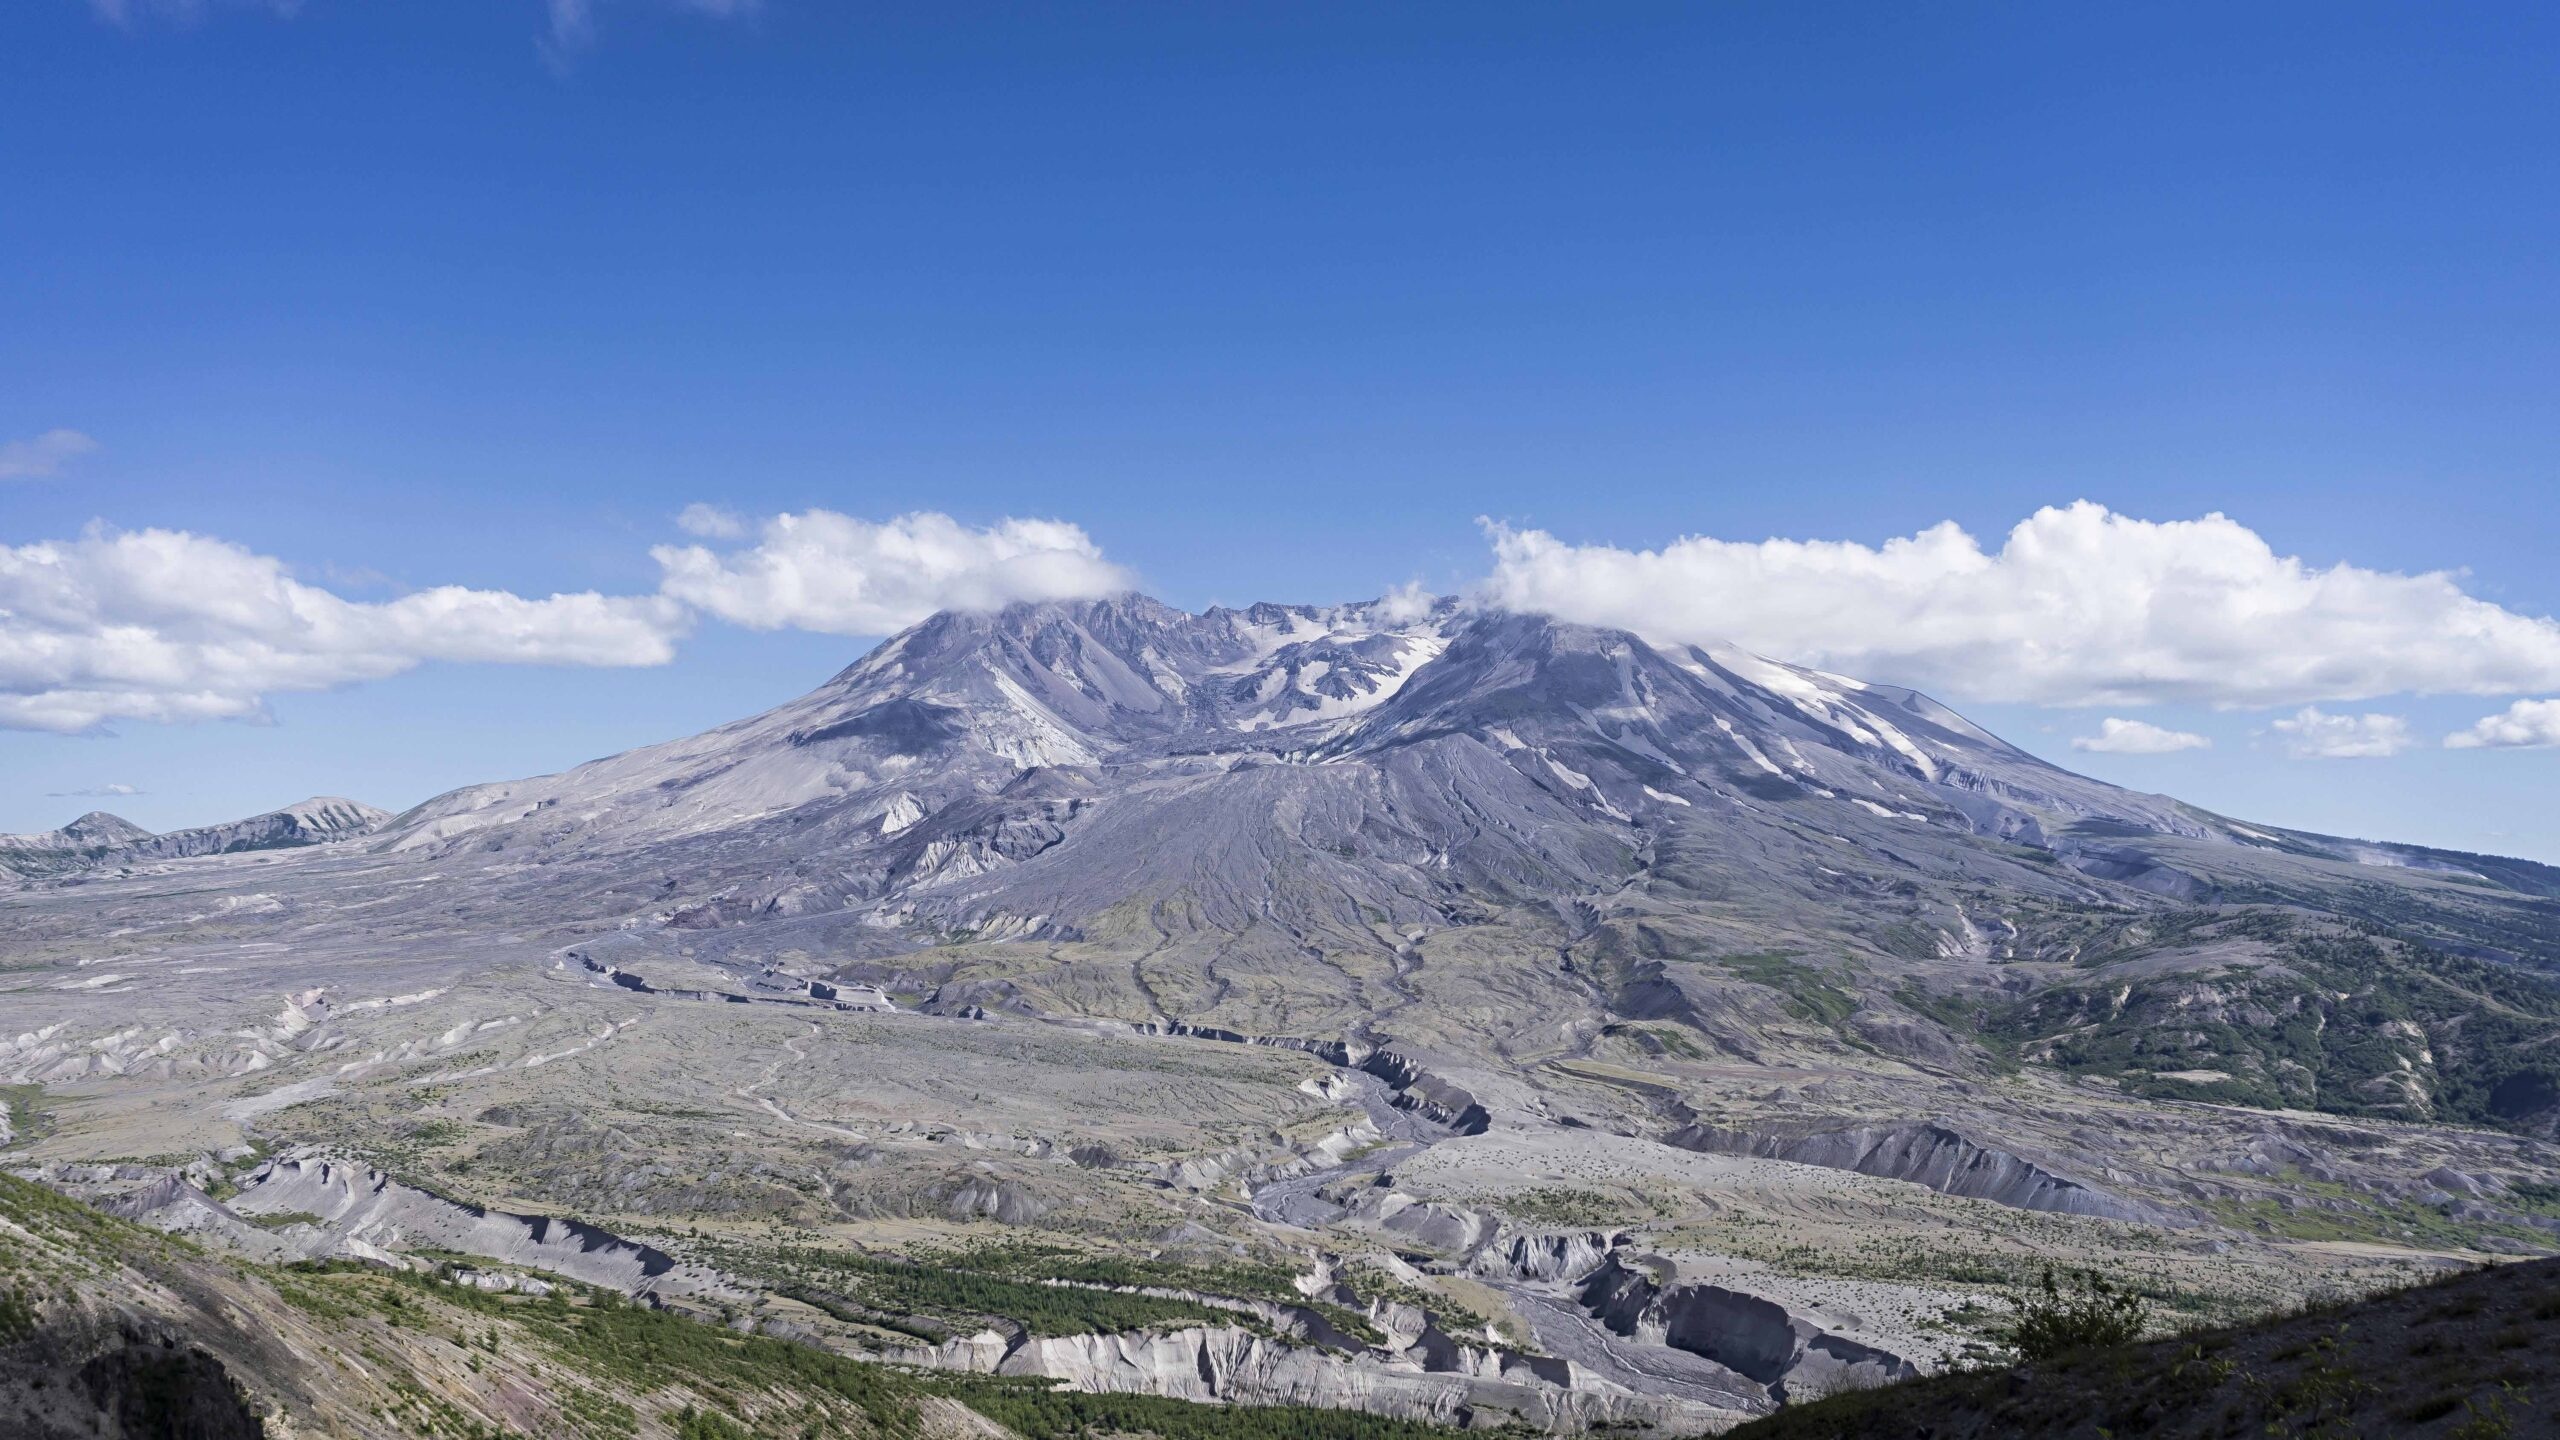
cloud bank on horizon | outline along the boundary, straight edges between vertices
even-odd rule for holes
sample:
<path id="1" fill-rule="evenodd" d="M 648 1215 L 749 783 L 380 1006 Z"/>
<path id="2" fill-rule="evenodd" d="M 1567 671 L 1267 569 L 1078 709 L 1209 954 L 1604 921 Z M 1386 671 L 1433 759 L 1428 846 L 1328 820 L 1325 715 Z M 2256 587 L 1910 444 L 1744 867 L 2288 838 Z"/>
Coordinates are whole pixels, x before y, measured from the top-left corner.
<path id="1" fill-rule="evenodd" d="M 939 514 L 917 513 L 876 524 L 816 509 L 763 521 L 755 545 L 718 551 L 701 544 L 655 548 L 664 576 L 658 594 L 613 597 L 589 592 L 534 598 L 499 590 L 440 585 L 381 602 L 354 601 L 294 578 L 283 561 L 213 537 L 162 529 L 119 531 L 95 524 L 75 540 L 0 547 L 0 727 L 81 734 L 121 721 L 160 722 L 265 718 L 267 697 L 387 678 L 431 661 L 614 667 L 666 664 L 702 614 L 756 629 L 795 628 L 850 635 L 889 633 L 945 608 L 980 609 L 1127 590 L 1131 580 L 1074 524 L 1010 518 L 977 530 Z M 685 514 L 686 527 L 704 538 L 743 538 L 747 523 L 703 506 Z"/>
<path id="2" fill-rule="evenodd" d="M 2517 613 L 2465 593 L 2456 575 L 2309 566 L 2226 516 L 2153 523 L 2086 502 L 2036 511 L 1991 550 L 1951 522 L 1873 547 L 1853 542 L 1684 538 L 1650 551 L 1572 543 L 1486 521 L 1491 569 L 1466 590 L 1468 603 L 1635 631 L 1658 642 L 1735 644 L 1770 657 L 1918 687 L 1951 699 L 2067 707 L 2199 703 L 2234 709 L 2303 707 L 2270 725 L 2286 753 L 2300 758 L 2385 757 L 2420 743 L 2404 719 L 2384 714 L 2330 715 L 2317 706 L 2398 694 L 2522 695 L 2560 690 L 2560 621 Z M 652 547 L 662 578 L 652 595 L 521 594 L 443 585 L 378 602 L 352 600 L 294 578 L 285 562 L 207 535 L 93 526 L 75 540 L 0 547 L 0 727 L 79 734 L 117 723 L 263 718 L 268 696 L 382 679 L 431 661 L 594 666 L 663 665 L 704 616 L 757 630 L 794 629 L 849 636 L 887 635 L 937 611 L 1118 594 L 1136 580 L 1075 523 L 1009 517 L 978 527 L 929 511 L 872 521 L 818 508 L 755 519 L 697 504 L 677 518 L 691 542 Z M 2560 744 L 2560 700 L 2523 699 L 2443 742 L 2458 749 Z M 2097 754 L 2158 755 L 2209 747 L 2207 737 L 2112 715 L 2072 747 Z M 1407 585 L 1389 603 L 1419 613 L 1428 597 Z"/>
<path id="3" fill-rule="evenodd" d="M 0 727 L 77 733 L 122 720 L 161 722 L 262 717 L 270 692 L 317 690 L 396 674 L 427 661 L 642 666 L 670 660 L 686 617 L 678 604 L 661 598 L 567 594 L 538 598 L 445 585 L 376 603 L 352 601 L 292 578 L 282 561 L 215 538 L 162 529 L 124 532 L 94 525 L 76 540 L 0 548 Z"/>

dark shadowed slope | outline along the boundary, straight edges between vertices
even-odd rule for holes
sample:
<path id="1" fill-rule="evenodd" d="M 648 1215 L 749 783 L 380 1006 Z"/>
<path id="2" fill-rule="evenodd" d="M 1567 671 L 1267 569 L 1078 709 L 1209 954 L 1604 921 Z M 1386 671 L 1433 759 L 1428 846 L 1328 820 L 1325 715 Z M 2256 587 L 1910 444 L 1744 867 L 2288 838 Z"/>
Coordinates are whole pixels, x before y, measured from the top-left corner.
<path id="1" fill-rule="evenodd" d="M 2560 1261 L 2544 1260 L 2467 1273 L 2440 1282 L 2257 1324 L 2119 1349 L 2093 1351 L 2042 1365 L 1933 1377 L 1793 1408 L 1728 1432 L 1732 1440 L 2089 1440 L 2139 1436 L 2178 1440 L 2247 1435 L 2460 1437 L 2477 1440 L 2560 1435 Z"/>

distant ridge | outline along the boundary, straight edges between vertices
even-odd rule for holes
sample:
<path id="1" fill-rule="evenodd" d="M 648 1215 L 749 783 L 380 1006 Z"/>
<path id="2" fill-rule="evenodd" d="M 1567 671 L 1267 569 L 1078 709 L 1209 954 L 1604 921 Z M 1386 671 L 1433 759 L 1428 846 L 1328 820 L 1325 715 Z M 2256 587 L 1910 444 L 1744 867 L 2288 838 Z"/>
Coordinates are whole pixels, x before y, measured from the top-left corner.
<path id="1" fill-rule="evenodd" d="M 104 865 L 315 845 L 367 834 L 391 818 L 390 813 L 343 797 L 316 797 L 241 820 L 156 834 L 110 813 L 93 811 L 52 832 L 0 836 L 0 872 L 34 880 Z"/>

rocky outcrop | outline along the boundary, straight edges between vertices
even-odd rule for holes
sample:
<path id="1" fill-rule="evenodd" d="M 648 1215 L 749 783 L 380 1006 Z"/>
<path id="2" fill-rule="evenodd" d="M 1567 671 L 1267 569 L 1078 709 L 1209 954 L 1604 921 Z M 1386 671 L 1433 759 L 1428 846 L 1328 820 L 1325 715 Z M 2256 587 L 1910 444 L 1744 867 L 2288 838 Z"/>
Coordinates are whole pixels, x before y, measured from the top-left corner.
<path id="1" fill-rule="evenodd" d="M 1050 1202 L 1029 1187 L 1014 1181 L 986 1175 L 972 1175 L 953 1179 L 927 1192 L 940 1203 L 942 1214 L 956 1221 L 992 1220 L 1009 1225 L 1029 1225 L 1050 1211 Z"/>
<path id="2" fill-rule="evenodd" d="M 663 1252 L 573 1219 L 490 1210 L 399 1183 L 381 1172 L 316 1155 L 273 1159 L 248 1176 L 228 1209 L 244 1216 L 312 1215 L 326 1238 L 318 1252 L 351 1258 L 390 1259 L 401 1251 L 428 1249 L 452 1251 L 555 1274 L 640 1297 L 744 1294 L 717 1273 L 681 1262 Z"/>
<path id="3" fill-rule="evenodd" d="M 195 1238 L 258 1261 L 275 1263 L 322 1258 L 332 1251 L 331 1241 L 305 1225 L 268 1229 L 253 1223 L 203 1192 L 182 1173 L 173 1172 L 142 1185 L 98 1200 L 99 1207 L 110 1214 Z"/>
<path id="4" fill-rule="evenodd" d="M 2171 1223 L 2173 1218 L 2161 1209 L 2061 1175 L 2012 1153 L 1988 1146 L 1935 1121 L 1791 1134 L 1725 1130 L 1699 1125 L 1685 1126 L 1662 1137 L 1667 1144 L 1702 1152 L 1776 1159 L 1920 1184 L 1946 1194 L 1985 1200 L 2022 1209 L 2154 1224 Z"/>
<path id="5" fill-rule="evenodd" d="M 1639 1395 L 1599 1381 L 1565 1362 L 1480 1350 L 1465 1351 L 1456 1368 L 1435 1371 L 1370 1355 L 1346 1357 L 1274 1341 L 1235 1327 L 1196 1327 L 1161 1333 L 1043 1337 L 1022 1342 L 994 1367 L 1001 1374 L 1050 1377 L 1076 1390 L 1159 1395 L 1200 1402 L 1299 1405 L 1352 1410 L 1444 1425 L 1491 1427 L 1515 1421 L 1546 1430 L 1581 1431 L 1599 1425 L 1644 1426 L 1661 1433 L 1700 1433 L 1731 1421 L 1730 1414 Z"/>
<path id="6" fill-rule="evenodd" d="M 1582 1283 L 1580 1301 L 1613 1332 L 1700 1356 L 1766 1387 L 1776 1400 L 1824 1394 L 1848 1385 L 1865 1385 L 1909 1378 L 1919 1373 L 1909 1361 L 1882 1349 L 1826 1329 L 1765 1298 L 1711 1284 L 1666 1282 L 1646 1266 L 1627 1264 L 1614 1255 Z"/>
<path id="7" fill-rule="evenodd" d="M 1380 1050 L 1365 1056 L 1356 1067 L 1385 1081 L 1395 1091 L 1391 1102 L 1444 1126 L 1459 1135 L 1480 1135 L 1490 1128 L 1490 1113 L 1470 1092 L 1424 1069 L 1420 1064 L 1395 1052 Z"/>
<path id="8" fill-rule="evenodd" d="M 1488 1211 L 1426 1200 L 1397 1189 L 1384 1178 L 1356 1191 L 1337 1190 L 1349 1215 L 1370 1222 L 1412 1244 L 1464 1260 L 1471 1258 L 1491 1243 L 1502 1227 L 1499 1217 Z"/>
<path id="9" fill-rule="evenodd" d="M 1559 1233 L 1504 1233 L 1475 1254 L 1468 1267 L 1476 1273 L 1523 1280 L 1574 1281 L 1582 1279 L 1608 1262 L 1615 1249 L 1626 1241 L 1621 1233 L 1591 1231 Z"/>
<path id="10" fill-rule="evenodd" d="M 1382 1297 L 1363 1302 L 1322 1259 L 1314 1275 L 1299 1282 L 1310 1298 L 1362 1312 L 1371 1329 L 1356 1336 L 1338 1326 L 1339 1310 L 1158 1287 L 1104 1287 L 1123 1293 L 1178 1299 L 1251 1317 L 1252 1325 L 1197 1325 L 1161 1332 L 1032 1336 L 1009 1324 L 879 1355 L 888 1362 L 983 1373 L 1048 1377 L 1076 1390 L 1144 1394 L 1205 1403 L 1284 1404 L 1355 1410 L 1438 1424 L 1496 1426 L 1517 1422 L 1554 1432 L 1618 1426 L 1684 1435 L 1723 1427 L 1743 1412 L 1687 1398 L 1637 1392 L 1565 1359 L 1512 1351 L 1489 1333 L 1468 1339 L 1450 1335 L 1421 1307 Z"/>
<path id="11" fill-rule="evenodd" d="M 1462 1135 L 1482 1134 L 1491 1126 L 1490 1112 L 1471 1092 L 1426 1069 L 1422 1063 L 1397 1052 L 1355 1042 L 1316 1040 L 1297 1037 L 1251 1035 L 1226 1029 L 1166 1020 L 1133 1026 L 1139 1033 L 1169 1035 L 1302 1051 L 1334 1065 L 1375 1076 L 1390 1088 L 1390 1103 Z"/>

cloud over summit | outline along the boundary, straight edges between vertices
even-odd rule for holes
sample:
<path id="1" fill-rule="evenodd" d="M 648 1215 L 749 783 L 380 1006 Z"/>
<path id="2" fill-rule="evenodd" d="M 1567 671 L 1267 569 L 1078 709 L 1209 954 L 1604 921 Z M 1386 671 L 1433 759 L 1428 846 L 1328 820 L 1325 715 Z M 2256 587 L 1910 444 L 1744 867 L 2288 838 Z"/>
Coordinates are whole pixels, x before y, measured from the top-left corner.
<path id="1" fill-rule="evenodd" d="M 2449 573 L 2406 574 L 2289 558 L 2227 516 L 2152 523 L 2086 503 L 2037 511 L 1990 549 L 1950 522 L 1877 546 L 1842 541 L 1681 539 L 1650 551 L 1568 543 L 1544 531 L 1485 523 L 1492 559 L 1469 602 L 1625 629 L 1668 642 L 1718 642 L 1867 679 L 1911 684 L 1951 699 L 2067 706 L 2190 702 L 2233 708 L 2299 707 L 2272 729 L 2294 755 L 2386 755 L 2414 743 L 2397 716 L 2328 714 L 2318 706 L 2396 693 L 2546 694 L 2560 689 L 2560 625 L 2475 598 Z M 270 694 L 323 689 L 393 675 L 430 661 L 597 666 L 660 665 L 703 616 L 754 629 L 883 636 L 945 609 L 977 610 L 1122 592 L 1134 581 L 1081 526 L 1063 519 L 1009 517 L 975 526 L 932 511 L 871 520 L 820 508 L 756 517 L 697 503 L 674 518 L 686 538 L 650 549 L 660 574 L 655 593 L 527 595 L 450 585 L 365 601 L 295 577 L 282 561 L 206 535 L 93 526 L 76 539 L 0 547 L 0 727 L 78 732 L 117 722 L 259 717 Z M 2524 700 L 2445 741 L 2456 749 L 2560 743 L 2560 701 Z M 2206 737 L 2112 715 L 2071 745 L 2091 753 L 2160 754 L 2209 746 Z M 1419 613 L 1432 599 L 1417 583 L 1395 592 L 1393 605 Z"/>
<path id="2" fill-rule="evenodd" d="M 940 513 L 920 512 L 877 523 L 814 508 L 775 516 L 757 526 L 753 545 L 719 552 L 705 545 L 657 545 L 651 553 L 663 570 L 662 593 L 708 613 L 753 629 L 795 628 L 844 635 L 879 635 L 902 629 L 942 609 L 991 610 L 1015 603 L 1099 596 L 1131 588 L 1131 576 L 1110 562 L 1082 528 L 1061 520 L 1009 518 L 975 529 Z M 743 535 L 745 523 L 705 506 L 685 511 L 685 528 L 706 538 Z"/>
<path id="3" fill-rule="evenodd" d="M 1991 550 L 1951 521 L 1874 547 L 1854 542 L 1685 538 L 1650 551 L 1568 543 L 1547 532 L 1486 522 L 1495 565 L 1476 593 L 1482 602 L 1684 642 L 1728 641 L 1753 651 L 1864 678 L 1910 684 L 1952 699 L 2070 706 L 2183 702 L 2248 707 L 2359 699 L 2394 693 L 2500 693 L 2560 689 L 2560 622 L 2519 614 L 2466 594 L 2452 573 L 2404 574 L 2282 556 L 2249 528 L 2220 514 L 2171 523 L 2135 519 L 2089 502 L 2037 510 Z"/>

